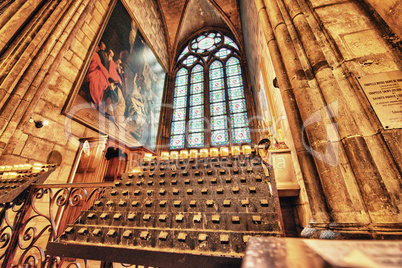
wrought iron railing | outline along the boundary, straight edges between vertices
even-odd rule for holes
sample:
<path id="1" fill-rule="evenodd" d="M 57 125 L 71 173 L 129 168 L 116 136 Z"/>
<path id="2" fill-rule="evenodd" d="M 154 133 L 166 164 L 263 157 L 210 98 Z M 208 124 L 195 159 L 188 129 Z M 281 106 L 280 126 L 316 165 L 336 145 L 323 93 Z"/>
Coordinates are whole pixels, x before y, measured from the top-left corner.
<path id="1" fill-rule="evenodd" d="M 47 255 L 45 250 L 48 241 L 53 241 L 63 233 L 67 224 L 72 223 L 77 219 L 81 211 L 89 208 L 92 204 L 94 200 L 102 195 L 106 188 L 113 186 L 113 183 L 84 183 L 80 184 L 50 184 L 32 185 L 23 193 L 12 202 L 0 204 L 0 267 L 89 267 L 87 260 L 78 260 L 64 259 L 58 256 L 51 256 Z"/>

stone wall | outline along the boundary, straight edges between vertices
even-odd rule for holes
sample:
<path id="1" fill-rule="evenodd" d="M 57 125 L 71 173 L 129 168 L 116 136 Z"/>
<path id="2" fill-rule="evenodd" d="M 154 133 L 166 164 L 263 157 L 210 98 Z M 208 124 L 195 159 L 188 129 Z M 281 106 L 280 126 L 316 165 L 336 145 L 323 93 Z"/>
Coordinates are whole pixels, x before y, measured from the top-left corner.
<path id="1" fill-rule="evenodd" d="M 49 154 L 54 150 L 62 153 L 62 163 L 47 181 L 47 183 L 66 182 L 77 151 L 78 139 L 88 137 L 98 137 L 98 133 L 74 121 L 69 120 L 62 112 L 65 105 L 83 69 L 93 43 L 94 43 L 113 1 L 109 0 L 100 0 L 46 1 L 30 0 L 25 3 L 17 1 L 5 9 L 0 17 L 0 23 L 4 24 L 2 30 L 5 34 L 0 39 L 1 50 L 0 59 L 0 106 L 0 148 L 2 153 L 0 157 L 0 165 L 5 164 L 10 165 L 24 163 L 47 162 Z M 167 49 L 160 17 L 154 1 L 128 1 L 128 6 L 146 36 L 161 62 L 167 67 Z M 41 128 L 36 128 L 34 123 L 30 122 L 30 118 L 37 120 L 47 120 L 50 124 Z M 3 21 L 5 17 L 20 23 L 19 35 L 8 32 L 16 30 L 15 25 Z"/>

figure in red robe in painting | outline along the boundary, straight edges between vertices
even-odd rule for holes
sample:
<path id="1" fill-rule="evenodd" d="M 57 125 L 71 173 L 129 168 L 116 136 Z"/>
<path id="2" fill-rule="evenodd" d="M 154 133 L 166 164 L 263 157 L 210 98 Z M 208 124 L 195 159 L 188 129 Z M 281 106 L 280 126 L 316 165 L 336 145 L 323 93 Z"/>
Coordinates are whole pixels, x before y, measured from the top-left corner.
<path id="1" fill-rule="evenodd" d="M 125 101 L 122 91 L 122 81 L 120 76 L 118 73 L 117 65 L 113 59 L 114 53 L 112 49 L 109 49 L 107 53 L 109 61 L 109 78 L 110 86 L 106 94 L 105 99 L 105 111 L 107 115 L 112 116 L 114 121 L 118 124 L 123 121 L 124 121 Z"/>
<path id="2" fill-rule="evenodd" d="M 89 89 L 90 95 L 95 106 L 100 112 L 104 112 L 104 108 L 102 104 L 104 93 L 104 91 L 108 88 L 109 84 L 109 78 L 110 76 L 108 71 L 102 63 L 97 51 L 93 56 L 86 76 L 85 81 L 89 83 Z M 105 44 L 101 43 L 99 50 L 104 50 L 103 45 Z"/>

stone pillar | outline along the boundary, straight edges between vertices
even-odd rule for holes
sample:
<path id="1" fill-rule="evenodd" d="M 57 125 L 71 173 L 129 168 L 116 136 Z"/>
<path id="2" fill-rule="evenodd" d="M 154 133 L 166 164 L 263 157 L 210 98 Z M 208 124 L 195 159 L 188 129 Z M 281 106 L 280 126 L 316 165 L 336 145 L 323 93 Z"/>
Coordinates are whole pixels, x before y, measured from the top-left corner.
<path id="1" fill-rule="evenodd" d="M 273 32 L 263 0 L 255 0 L 257 9 L 272 61 L 278 81 L 281 94 L 295 145 L 297 155 L 308 195 L 310 207 L 313 218 L 311 222 L 314 226 L 326 227 L 330 222 L 330 218 L 326 202 L 323 196 L 322 188 L 320 183 L 319 178 L 312 156 L 306 149 L 303 144 L 302 132 L 302 121 L 293 92 L 292 86 L 287 75 L 276 40 L 275 39 Z"/>
<path id="2" fill-rule="evenodd" d="M 361 214 L 359 208 L 355 208 L 358 203 L 348 190 L 348 185 L 346 184 L 343 171 L 337 162 L 338 158 L 338 154 L 339 142 L 329 134 L 336 131 L 333 124 L 332 117 L 322 96 L 318 89 L 310 86 L 301 64 L 293 42 L 277 3 L 275 0 L 264 0 L 269 19 L 282 56 L 286 71 L 291 82 L 301 117 L 304 123 L 304 128 L 309 143 L 305 144 L 311 151 L 314 157 L 315 164 L 318 171 L 325 198 L 327 202 L 333 221 L 338 222 L 368 224 L 368 219 Z"/>

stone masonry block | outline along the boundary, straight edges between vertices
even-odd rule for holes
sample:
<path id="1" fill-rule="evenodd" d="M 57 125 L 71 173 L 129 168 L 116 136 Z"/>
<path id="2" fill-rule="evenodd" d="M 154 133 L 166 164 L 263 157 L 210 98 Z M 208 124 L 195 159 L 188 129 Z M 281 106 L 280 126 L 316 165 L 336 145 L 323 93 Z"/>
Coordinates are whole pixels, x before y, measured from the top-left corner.
<path id="1" fill-rule="evenodd" d="M 65 59 L 63 59 L 58 70 L 61 75 L 62 75 L 71 82 L 74 83 L 78 74 L 79 69 L 73 65 Z"/>
<path id="2" fill-rule="evenodd" d="M 70 63 L 80 69 L 81 69 L 81 65 L 82 65 L 84 61 L 83 62 L 83 58 L 80 58 L 82 57 L 77 55 L 77 54 L 74 54 L 73 58 L 71 59 Z"/>
<path id="3" fill-rule="evenodd" d="M 94 19 L 96 22 L 97 23 L 100 25 L 103 21 L 103 15 L 98 11 L 100 10 L 94 9 L 93 13 L 92 15 Z"/>
<path id="4" fill-rule="evenodd" d="M 95 38 L 97 30 L 98 30 L 99 26 L 100 25 L 95 26 L 91 26 L 87 23 L 84 23 L 82 27 L 82 30 L 85 34 L 86 35 L 90 38 Z"/>
<path id="5" fill-rule="evenodd" d="M 42 99 L 52 103 L 57 106 L 62 106 L 64 103 L 66 99 L 67 95 L 62 91 L 58 89 L 54 88 L 55 89 L 50 88 L 42 95 Z"/>
<path id="6" fill-rule="evenodd" d="M 23 133 L 18 140 L 16 145 L 13 151 L 13 154 L 16 155 L 20 155 L 22 151 L 22 150 L 24 147 L 28 138 L 28 135 L 24 133 Z"/>
<path id="7" fill-rule="evenodd" d="M 71 166 L 73 164 L 77 150 L 71 150 L 68 145 L 65 146 L 55 145 L 53 149 L 54 150 L 59 151 L 62 155 L 62 163 L 64 163 Z"/>
<path id="8" fill-rule="evenodd" d="M 46 140 L 31 136 L 29 136 L 23 150 L 22 151 L 21 156 L 27 158 L 39 161 L 43 163 L 46 163 L 48 155 L 51 151 L 53 147 L 53 144 Z"/>
<path id="9" fill-rule="evenodd" d="M 83 45 L 82 42 L 76 39 L 71 43 L 70 50 L 74 52 L 75 54 L 76 55 L 83 60 L 87 54 L 88 48 Z M 81 66 L 77 66 L 78 68 Z M 73 62 L 72 64 L 74 65 Z"/>

